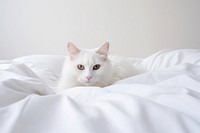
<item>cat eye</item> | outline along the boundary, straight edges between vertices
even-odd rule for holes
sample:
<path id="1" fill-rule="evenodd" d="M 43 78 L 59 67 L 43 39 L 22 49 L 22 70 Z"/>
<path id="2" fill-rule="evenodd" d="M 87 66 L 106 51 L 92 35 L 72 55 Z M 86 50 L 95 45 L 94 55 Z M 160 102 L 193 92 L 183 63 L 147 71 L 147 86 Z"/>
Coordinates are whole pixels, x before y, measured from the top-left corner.
<path id="1" fill-rule="evenodd" d="M 98 70 L 100 68 L 100 64 L 97 64 L 93 66 L 93 70 Z"/>
<path id="2" fill-rule="evenodd" d="M 78 67 L 77 68 L 80 70 L 84 70 L 86 68 L 82 65 L 80 64 L 76 66 Z"/>

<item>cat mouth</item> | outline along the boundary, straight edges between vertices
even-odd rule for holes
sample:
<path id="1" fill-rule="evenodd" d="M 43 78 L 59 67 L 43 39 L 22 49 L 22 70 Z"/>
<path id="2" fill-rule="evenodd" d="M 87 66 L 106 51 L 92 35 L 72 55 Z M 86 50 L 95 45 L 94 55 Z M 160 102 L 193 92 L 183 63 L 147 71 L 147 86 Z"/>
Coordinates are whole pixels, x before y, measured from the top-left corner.
<path id="1" fill-rule="evenodd" d="M 82 84 L 89 86 L 93 84 L 92 82 L 85 82 Z"/>
<path id="2" fill-rule="evenodd" d="M 89 86 L 93 85 L 93 82 L 89 81 L 82 81 L 81 83 L 84 85 Z"/>

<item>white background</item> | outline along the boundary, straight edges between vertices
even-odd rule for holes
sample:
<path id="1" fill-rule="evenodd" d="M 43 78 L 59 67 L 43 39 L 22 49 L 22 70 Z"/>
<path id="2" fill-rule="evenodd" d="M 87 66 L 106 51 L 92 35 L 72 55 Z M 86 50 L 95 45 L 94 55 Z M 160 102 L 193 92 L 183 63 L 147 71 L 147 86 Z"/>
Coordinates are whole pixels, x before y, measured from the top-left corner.
<path id="1" fill-rule="evenodd" d="M 162 49 L 169 48 L 200 48 L 200 0 L 0 0 L 0 59 L 10 59 L 21 56 L 33 54 L 57 54 L 66 55 L 66 45 L 69 41 L 73 42 L 81 47 L 88 48 L 99 47 L 104 41 L 109 41 L 111 45 L 111 53 L 128 57 L 144 57 Z"/>

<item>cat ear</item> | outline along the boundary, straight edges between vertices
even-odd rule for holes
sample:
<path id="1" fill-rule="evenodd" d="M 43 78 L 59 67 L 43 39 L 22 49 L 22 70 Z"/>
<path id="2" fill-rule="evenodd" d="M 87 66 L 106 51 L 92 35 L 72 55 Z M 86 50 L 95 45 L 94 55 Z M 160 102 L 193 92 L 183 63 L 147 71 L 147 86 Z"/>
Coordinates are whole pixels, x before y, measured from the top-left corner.
<path id="1" fill-rule="evenodd" d="M 68 51 L 69 56 L 71 60 L 78 54 L 80 53 L 80 49 L 76 47 L 73 43 L 69 42 L 67 45 Z"/>
<path id="2" fill-rule="evenodd" d="M 109 48 L 109 42 L 107 42 L 105 43 L 95 52 L 101 55 L 103 55 L 103 57 L 107 59 Z"/>

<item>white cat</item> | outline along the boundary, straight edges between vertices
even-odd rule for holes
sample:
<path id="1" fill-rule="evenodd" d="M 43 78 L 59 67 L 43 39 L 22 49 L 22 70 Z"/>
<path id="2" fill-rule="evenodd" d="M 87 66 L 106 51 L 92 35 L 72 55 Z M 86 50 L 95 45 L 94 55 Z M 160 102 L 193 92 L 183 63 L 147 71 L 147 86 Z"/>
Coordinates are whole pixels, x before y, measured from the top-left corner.
<path id="1" fill-rule="evenodd" d="M 110 85 L 119 80 L 122 79 L 132 76 L 138 73 L 134 68 L 133 66 L 128 59 L 119 57 L 109 56 L 108 55 L 109 47 L 109 43 L 107 42 L 100 47 L 101 48 L 88 50 L 84 49 L 81 49 L 77 48 L 74 44 L 70 43 L 68 43 L 68 55 L 66 60 L 63 66 L 63 71 L 62 69 L 61 77 L 58 83 L 58 90 L 61 90 L 73 87 L 80 86 L 95 86 L 104 87 Z"/>

